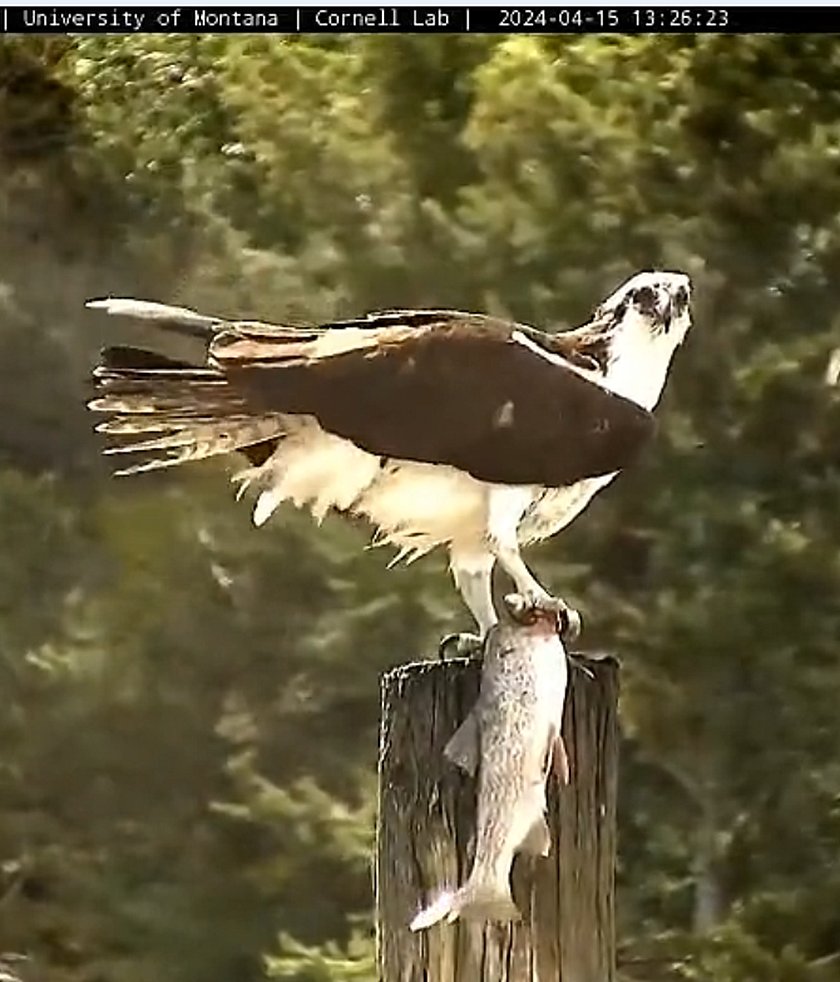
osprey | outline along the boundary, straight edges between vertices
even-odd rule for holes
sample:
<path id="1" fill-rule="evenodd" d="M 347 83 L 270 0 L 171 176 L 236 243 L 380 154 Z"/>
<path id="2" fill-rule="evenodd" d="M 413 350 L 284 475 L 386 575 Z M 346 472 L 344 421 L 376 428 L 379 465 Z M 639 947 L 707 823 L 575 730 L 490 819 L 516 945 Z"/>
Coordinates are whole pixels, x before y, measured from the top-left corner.
<path id="1" fill-rule="evenodd" d="M 284 500 L 309 507 L 318 522 L 331 510 L 363 517 L 375 525 L 375 542 L 397 547 L 396 559 L 409 562 L 439 546 L 447 547 L 453 578 L 483 637 L 497 621 L 490 576 L 497 561 L 529 604 L 561 610 L 569 637 L 580 627 L 577 613 L 545 591 L 523 562 L 519 547 L 553 535 L 577 517 L 594 495 L 635 459 L 654 432 L 653 410 L 661 395 L 673 354 L 690 328 L 690 279 L 682 273 L 640 272 L 616 290 L 582 327 L 555 334 L 481 314 L 444 310 L 384 310 L 356 319 L 310 327 L 229 321 L 158 303 L 125 299 L 93 300 L 87 306 L 202 338 L 206 346 L 205 362 L 200 367 L 134 347 L 106 347 L 94 375 L 97 396 L 88 406 L 111 417 L 96 427 L 117 440 L 104 453 L 142 453 L 146 458 L 117 473 L 134 474 L 236 451 L 251 463 L 233 479 L 257 494 L 252 521 L 261 526 Z"/>

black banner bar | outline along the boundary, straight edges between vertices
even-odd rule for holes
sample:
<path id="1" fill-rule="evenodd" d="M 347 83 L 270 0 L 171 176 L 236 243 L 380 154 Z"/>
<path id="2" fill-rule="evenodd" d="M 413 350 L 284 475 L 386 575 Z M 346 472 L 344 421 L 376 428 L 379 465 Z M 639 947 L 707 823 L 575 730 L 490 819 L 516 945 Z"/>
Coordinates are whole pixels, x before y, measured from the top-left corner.
<path id="1" fill-rule="evenodd" d="M 834 33 L 840 31 L 840 10 L 836 7 L 755 6 L 747 7 L 601 7 L 591 6 L 473 7 L 469 8 L 435 7 L 72 7 L 42 6 L 0 8 L 0 25 L 5 33 L 107 34 L 156 33 L 514 33 L 543 34 L 566 33 Z"/>

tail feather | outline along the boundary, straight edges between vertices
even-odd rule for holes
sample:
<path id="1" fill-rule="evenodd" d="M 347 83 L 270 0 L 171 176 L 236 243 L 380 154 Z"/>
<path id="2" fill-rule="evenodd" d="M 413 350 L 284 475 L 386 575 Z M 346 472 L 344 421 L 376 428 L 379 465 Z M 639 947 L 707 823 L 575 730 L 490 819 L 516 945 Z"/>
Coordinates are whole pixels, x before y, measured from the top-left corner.
<path id="1" fill-rule="evenodd" d="M 217 416 L 241 416 L 245 407 L 239 399 L 230 399 L 226 393 L 209 390 L 199 385 L 190 387 L 166 386 L 157 381 L 133 390 L 125 389 L 104 389 L 101 395 L 89 401 L 88 406 L 91 411 L 132 416 L 137 415 L 158 414 L 159 422 L 166 423 L 178 416 L 194 420 Z"/>
<path id="2" fill-rule="evenodd" d="M 196 366 L 114 368 L 108 365 L 101 365 L 93 370 L 93 378 L 102 384 L 110 382 L 119 382 L 123 383 L 140 382 L 152 378 L 174 380 L 190 380 L 208 383 L 217 382 L 224 382 L 224 377 L 214 369 L 194 367 Z M 141 352 L 145 355 L 150 353 Z"/>
<path id="3" fill-rule="evenodd" d="M 102 373 L 108 369 L 122 369 L 126 370 L 149 369 L 194 369 L 195 366 L 187 362 L 169 357 L 164 355 L 131 346 L 119 345 L 105 347 L 100 353 L 100 364 L 93 374 Z"/>
<path id="4" fill-rule="evenodd" d="M 231 388 L 223 375 L 215 370 L 185 365 L 140 349 L 107 349 L 94 375 L 97 396 L 87 404 L 91 410 L 112 415 L 95 428 L 118 441 L 105 449 L 106 454 L 151 453 L 153 458 L 116 471 L 118 475 L 135 474 L 169 467 L 246 448 L 280 437 L 283 428 L 280 415 L 272 413 L 252 414 L 240 395 Z"/>
<path id="5" fill-rule="evenodd" d="M 188 308 L 173 306 L 150 301 L 144 301 L 127 298 L 103 298 L 87 301 L 87 308 L 101 310 L 110 315 L 125 316 L 155 322 L 155 326 L 170 329 L 176 332 L 207 340 L 211 338 L 229 323 L 220 318 L 200 314 Z"/>
<path id="6" fill-rule="evenodd" d="M 411 931 L 424 930 L 443 920 L 450 924 L 459 918 L 474 920 L 508 922 L 521 920 L 521 915 L 513 900 L 508 884 L 501 885 L 491 884 L 487 885 L 479 884 L 474 885 L 469 881 L 455 892 L 448 891 L 442 892 L 431 904 L 416 915 L 409 925 Z"/>
<path id="7" fill-rule="evenodd" d="M 143 414 L 139 412 L 115 417 L 98 423 L 95 427 L 96 432 L 114 436 L 132 436 L 136 434 L 155 433 L 171 433 L 197 423 L 198 418 L 195 413 L 191 415 L 186 413 L 167 413 L 165 419 L 152 414 Z M 249 418 L 232 415 L 228 418 L 235 422 Z M 114 411 L 108 408 L 99 411 Z"/>

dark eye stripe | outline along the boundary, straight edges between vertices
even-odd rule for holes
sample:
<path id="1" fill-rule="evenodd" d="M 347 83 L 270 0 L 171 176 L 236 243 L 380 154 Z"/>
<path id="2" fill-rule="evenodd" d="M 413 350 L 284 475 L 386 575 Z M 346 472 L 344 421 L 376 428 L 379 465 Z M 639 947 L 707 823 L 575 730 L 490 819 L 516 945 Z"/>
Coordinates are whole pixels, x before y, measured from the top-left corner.
<path id="1" fill-rule="evenodd" d="M 647 308 L 649 309 L 653 308 L 656 302 L 656 292 L 650 287 L 644 286 L 635 290 L 633 296 L 633 301 L 643 309 Z"/>

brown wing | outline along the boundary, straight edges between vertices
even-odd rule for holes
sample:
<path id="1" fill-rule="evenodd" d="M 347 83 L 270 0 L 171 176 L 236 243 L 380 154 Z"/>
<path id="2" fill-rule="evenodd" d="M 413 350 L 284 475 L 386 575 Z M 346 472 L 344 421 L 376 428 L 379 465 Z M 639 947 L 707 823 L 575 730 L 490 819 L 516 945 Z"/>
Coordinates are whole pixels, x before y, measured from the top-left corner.
<path id="1" fill-rule="evenodd" d="M 209 360 L 256 411 L 313 414 L 324 428 L 379 456 L 453 465 L 487 482 L 558 487 L 621 469 L 633 461 L 654 430 L 653 416 L 628 400 L 612 394 L 565 365 L 553 363 L 514 339 L 515 325 L 478 315 L 435 311 L 395 311 L 340 325 L 347 332 L 342 346 L 341 331 L 323 332 L 313 341 L 236 328 L 218 335 L 211 344 Z"/>
<path id="2" fill-rule="evenodd" d="M 209 348 L 209 362 L 215 366 L 234 365 L 287 366 L 290 362 L 303 359 L 309 362 L 324 359 L 347 351 L 360 351 L 411 339 L 433 330 L 446 330 L 494 332 L 500 336 L 510 334 L 513 324 L 487 316 L 452 310 L 423 310 L 389 309 L 372 312 L 360 318 L 329 323 L 315 327 L 285 328 L 259 323 L 236 323 L 216 335 Z"/>

